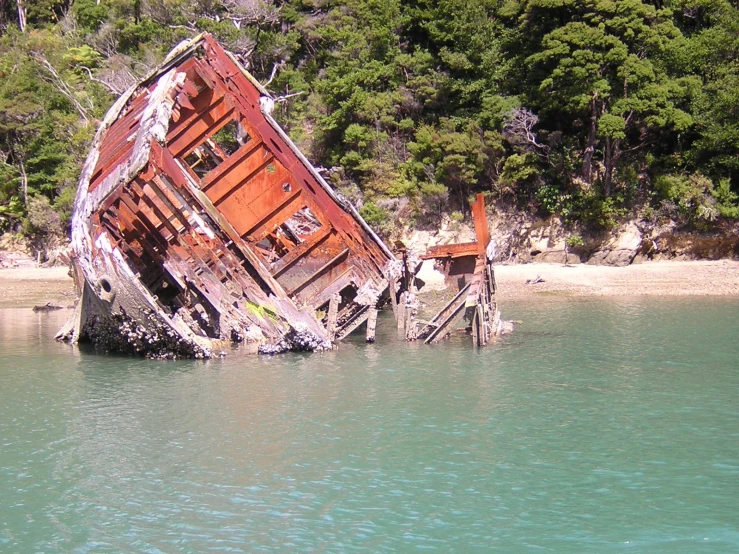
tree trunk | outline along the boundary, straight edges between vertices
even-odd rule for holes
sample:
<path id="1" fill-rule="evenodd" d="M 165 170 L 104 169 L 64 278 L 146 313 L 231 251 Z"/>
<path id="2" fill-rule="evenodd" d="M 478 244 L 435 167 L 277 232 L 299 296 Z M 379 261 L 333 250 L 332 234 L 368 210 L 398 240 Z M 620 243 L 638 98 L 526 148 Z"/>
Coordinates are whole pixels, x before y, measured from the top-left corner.
<path id="1" fill-rule="evenodd" d="M 18 18 L 18 22 L 21 32 L 25 32 L 26 26 L 26 19 L 27 9 L 25 4 L 26 0 L 17 0 Z"/>
<path id="2" fill-rule="evenodd" d="M 592 162 L 595 149 L 597 126 L 599 115 L 599 108 L 598 93 L 594 91 L 591 103 L 591 113 L 590 126 L 588 131 L 587 144 L 583 157 L 582 176 L 585 181 L 590 184 L 592 181 Z"/>
<path id="3" fill-rule="evenodd" d="M 24 164 L 23 159 L 19 157 L 18 162 L 19 170 L 21 178 L 21 183 L 23 194 L 24 203 L 27 207 L 28 203 L 28 179 Z"/>
<path id="4" fill-rule="evenodd" d="M 609 137 L 605 137 L 605 147 L 604 160 L 605 172 L 603 182 L 603 189 L 604 195 L 607 199 L 611 194 L 612 172 L 613 165 L 612 162 L 612 139 Z"/>
<path id="5" fill-rule="evenodd" d="M 613 173 L 621 153 L 620 148 L 620 139 L 613 140 L 609 136 L 606 140 L 606 148 L 604 160 L 605 172 L 603 183 L 604 196 L 607 198 L 612 194 L 612 189 Z"/>

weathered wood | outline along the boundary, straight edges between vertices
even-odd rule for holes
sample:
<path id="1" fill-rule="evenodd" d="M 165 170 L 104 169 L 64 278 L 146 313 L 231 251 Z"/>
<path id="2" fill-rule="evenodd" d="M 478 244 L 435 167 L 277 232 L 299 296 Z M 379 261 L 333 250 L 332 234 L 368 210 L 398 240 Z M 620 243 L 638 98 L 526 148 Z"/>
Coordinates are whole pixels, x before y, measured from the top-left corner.
<path id="1" fill-rule="evenodd" d="M 370 317 L 376 322 L 375 302 L 384 295 L 389 271 L 398 261 L 349 203 L 337 196 L 271 117 L 266 107 L 272 102 L 267 91 L 207 34 L 179 45 L 147 79 L 123 95 L 106 114 L 82 171 L 72 224 L 72 245 L 76 266 L 110 322 L 122 317 L 136 331 L 114 348 L 130 342 L 132 351 L 154 355 L 207 357 L 223 336 L 272 344 L 271 353 L 290 348 L 314 350 L 331 347 L 331 339 L 347 335 Z M 215 135 L 232 128 L 241 146 L 232 152 Z M 331 302 L 330 330 L 316 319 L 314 310 Z M 87 320 L 76 320 L 73 335 L 84 333 Z M 99 282 L 114 291 L 102 298 Z"/>
<path id="2" fill-rule="evenodd" d="M 327 317 L 327 328 L 329 339 L 333 342 L 335 338 L 336 334 L 336 328 L 338 309 L 341 299 L 340 294 L 333 294 L 329 302 L 329 307 Z"/>
<path id="3" fill-rule="evenodd" d="M 406 326 L 406 311 L 405 309 L 408 292 L 404 291 L 405 292 L 401 293 L 397 308 L 397 328 L 401 330 L 405 330 Z"/>
<path id="4" fill-rule="evenodd" d="M 471 327 L 473 343 L 474 346 L 478 347 L 482 345 L 481 336 L 481 328 L 480 330 L 481 319 L 480 314 L 478 309 L 476 309 L 471 323 Z"/>
<path id="5" fill-rule="evenodd" d="M 452 331 L 454 326 L 461 320 L 465 313 L 466 306 L 464 301 L 457 300 L 457 302 L 450 306 L 451 310 L 447 312 L 449 314 L 444 320 L 440 321 L 437 327 L 433 329 L 424 342 L 428 344 L 440 341 L 448 335 Z"/>
<path id="6" fill-rule="evenodd" d="M 292 296 L 304 288 L 309 284 L 317 279 L 321 275 L 335 266 L 346 256 L 349 254 L 349 249 L 345 248 L 335 256 L 307 277 L 300 283 L 291 289 L 288 294 Z"/>
<path id="7" fill-rule="evenodd" d="M 397 322 L 399 315 L 398 303 L 397 298 L 397 292 L 396 285 L 395 281 L 391 280 L 389 284 L 389 295 L 394 318 Z"/>
<path id="8" fill-rule="evenodd" d="M 337 333 L 336 340 L 338 341 L 342 340 L 365 322 L 369 316 L 369 306 L 361 306 L 358 310 L 348 322 L 343 325 Z"/>
<path id="9" fill-rule="evenodd" d="M 366 342 L 371 343 L 375 343 L 376 324 L 377 322 L 378 310 L 373 307 L 369 309 L 369 313 L 367 321 Z"/>

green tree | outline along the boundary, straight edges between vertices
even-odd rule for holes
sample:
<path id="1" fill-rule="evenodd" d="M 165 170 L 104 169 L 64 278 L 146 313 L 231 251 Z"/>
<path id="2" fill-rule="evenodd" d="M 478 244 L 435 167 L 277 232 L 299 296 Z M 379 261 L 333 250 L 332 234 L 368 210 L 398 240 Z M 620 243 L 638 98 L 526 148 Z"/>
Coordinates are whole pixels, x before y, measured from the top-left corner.
<path id="1" fill-rule="evenodd" d="M 581 126 L 581 176 L 588 184 L 598 179 L 602 182 L 604 195 L 608 197 L 612 192 L 613 175 L 624 152 L 639 150 L 667 131 L 683 132 L 693 123 L 690 115 L 675 105 L 683 90 L 667 72 L 660 58 L 664 52 L 679 45 L 682 35 L 671 19 L 669 10 L 660 10 L 640 0 L 529 0 L 522 11 L 521 36 L 537 43 L 528 45 L 529 51 L 534 50 L 525 60 L 531 65 L 528 82 L 538 86 L 529 90 L 532 100 L 543 108 L 541 113 L 549 120 L 572 121 Z M 597 152 L 601 152 L 602 173 L 595 163 Z"/>

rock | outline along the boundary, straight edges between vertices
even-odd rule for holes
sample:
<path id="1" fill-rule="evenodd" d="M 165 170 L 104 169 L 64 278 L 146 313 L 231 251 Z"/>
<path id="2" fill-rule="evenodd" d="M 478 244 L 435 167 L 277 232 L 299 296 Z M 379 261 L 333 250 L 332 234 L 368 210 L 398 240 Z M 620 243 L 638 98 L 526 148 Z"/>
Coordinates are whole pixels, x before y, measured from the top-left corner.
<path id="1" fill-rule="evenodd" d="M 334 345 L 329 341 L 321 338 L 304 328 L 291 328 L 276 344 L 264 344 L 259 346 L 258 353 L 264 355 L 273 355 L 280 354 L 291 351 L 294 352 L 319 352 L 332 349 Z"/>
<path id="2" fill-rule="evenodd" d="M 565 253 L 564 249 L 560 250 L 550 250 L 542 252 L 533 257 L 533 261 L 537 263 L 557 263 L 565 265 L 572 265 L 581 263 L 579 256 L 570 252 Z"/>
<path id="3" fill-rule="evenodd" d="M 599 251 L 595 252 L 587 262 L 590 265 L 624 266 L 630 265 L 639 251 L 642 245 L 642 235 L 640 230 L 634 223 L 630 223 L 619 233 L 605 244 Z"/>

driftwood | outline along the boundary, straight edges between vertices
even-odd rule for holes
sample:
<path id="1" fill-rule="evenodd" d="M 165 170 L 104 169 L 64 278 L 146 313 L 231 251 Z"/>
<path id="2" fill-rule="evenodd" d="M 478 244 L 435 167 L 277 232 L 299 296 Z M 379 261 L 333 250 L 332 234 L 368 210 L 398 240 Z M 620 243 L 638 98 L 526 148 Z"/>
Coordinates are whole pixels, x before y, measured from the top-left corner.
<path id="1" fill-rule="evenodd" d="M 60 310 L 64 308 L 61 306 L 52 304 L 51 302 L 47 302 L 46 304 L 42 305 L 36 305 L 31 309 L 35 312 L 44 312 Z"/>

